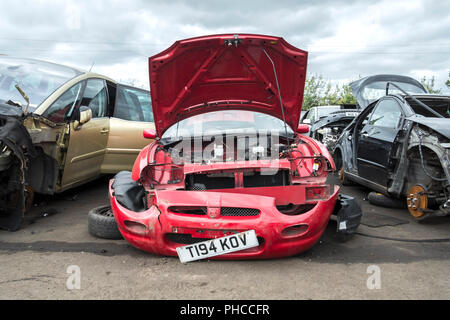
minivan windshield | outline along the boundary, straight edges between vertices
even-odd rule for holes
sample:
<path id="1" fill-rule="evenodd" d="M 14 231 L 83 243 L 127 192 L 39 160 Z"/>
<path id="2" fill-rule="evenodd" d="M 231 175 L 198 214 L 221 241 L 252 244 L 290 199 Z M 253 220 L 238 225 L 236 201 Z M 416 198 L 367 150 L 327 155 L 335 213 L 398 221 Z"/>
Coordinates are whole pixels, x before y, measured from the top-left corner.
<path id="1" fill-rule="evenodd" d="M 16 83 L 23 90 L 30 100 L 30 104 L 29 111 L 33 111 L 53 92 L 67 81 L 81 74 L 78 70 L 68 67 L 38 60 L 13 58 L 5 56 L 0 56 L 0 100 L 5 102 L 9 100 L 20 103 L 24 108 L 26 103 L 16 88 Z"/>

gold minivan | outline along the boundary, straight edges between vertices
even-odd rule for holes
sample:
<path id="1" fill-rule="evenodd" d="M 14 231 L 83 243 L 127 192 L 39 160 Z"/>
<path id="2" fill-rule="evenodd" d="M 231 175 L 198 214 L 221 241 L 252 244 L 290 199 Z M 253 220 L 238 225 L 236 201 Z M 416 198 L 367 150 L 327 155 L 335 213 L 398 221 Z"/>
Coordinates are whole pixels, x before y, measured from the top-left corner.
<path id="1" fill-rule="evenodd" d="M 154 123 L 150 95 L 149 91 L 121 84 L 105 76 L 65 66 L 37 60 L 0 56 L 0 228 L 15 230 L 19 228 L 24 213 L 32 203 L 34 192 L 49 194 L 61 192 L 94 179 L 103 174 L 114 173 L 124 170 L 130 170 L 139 152 L 149 141 L 142 136 L 143 129 L 154 128 Z"/>

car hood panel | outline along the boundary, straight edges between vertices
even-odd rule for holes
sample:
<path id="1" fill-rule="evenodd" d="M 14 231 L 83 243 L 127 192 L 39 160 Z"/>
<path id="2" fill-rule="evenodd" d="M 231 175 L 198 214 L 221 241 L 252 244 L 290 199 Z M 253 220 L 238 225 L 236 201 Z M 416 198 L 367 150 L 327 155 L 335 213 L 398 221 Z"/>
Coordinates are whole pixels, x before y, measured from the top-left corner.
<path id="1" fill-rule="evenodd" d="M 307 52 L 294 47 L 279 37 L 259 35 L 234 35 L 233 34 L 207 36 L 177 41 L 169 49 L 149 58 L 149 68 L 151 95 L 156 129 L 159 136 L 172 125 L 181 120 L 197 114 L 226 109 L 240 109 L 261 112 L 283 119 L 277 87 L 277 79 L 287 122 L 295 131 L 300 116 L 306 72 Z M 277 78 L 275 77 L 271 59 L 275 66 Z"/>
<path id="2" fill-rule="evenodd" d="M 387 82 L 393 82 L 401 86 L 401 83 L 411 85 L 417 88 L 415 93 L 428 93 L 424 87 L 421 83 L 414 79 L 410 77 L 406 76 L 385 74 L 375 75 L 366 77 L 350 83 L 350 86 L 355 97 L 359 105 L 362 109 L 366 108 L 369 104 L 381 97 L 379 97 L 372 99 L 367 98 L 364 93 L 364 90 L 369 87 L 375 83 L 379 82 L 380 85 L 383 84 L 383 90 L 385 87 Z M 392 89 L 396 89 L 393 86 Z"/>
<path id="3" fill-rule="evenodd" d="M 449 119 L 447 118 L 435 118 L 427 117 L 411 116 L 413 117 L 408 118 L 416 123 L 426 126 L 435 131 L 450 139 L 450 132 Z"/>

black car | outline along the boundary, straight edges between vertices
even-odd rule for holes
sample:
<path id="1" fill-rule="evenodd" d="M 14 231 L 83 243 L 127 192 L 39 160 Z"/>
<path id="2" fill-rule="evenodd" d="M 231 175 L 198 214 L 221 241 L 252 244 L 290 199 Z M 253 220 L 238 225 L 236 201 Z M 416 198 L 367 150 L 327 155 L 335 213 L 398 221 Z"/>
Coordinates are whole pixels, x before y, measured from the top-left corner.
<path id="1" fill-rule="evenodd" d="M 409 77 L 393 75 L 377 75 L 361 79 L 351 84 L 359 104 L 363 110 L 345 130 L 337 142 L 334 151 L 334 157 L 341 181 L 344 185 L 351 181 L 367 186 L 374 190 L 390 197 L 405 199 L 409 211 L 414 218 L 420 220 L 430 216 L 450 214 L 449 185 L 450 179 L 449 168 L 450 164 L 448 155 L 450 147 L 450 96 L 428 94 L 425 88 L 417 81 Z"/>

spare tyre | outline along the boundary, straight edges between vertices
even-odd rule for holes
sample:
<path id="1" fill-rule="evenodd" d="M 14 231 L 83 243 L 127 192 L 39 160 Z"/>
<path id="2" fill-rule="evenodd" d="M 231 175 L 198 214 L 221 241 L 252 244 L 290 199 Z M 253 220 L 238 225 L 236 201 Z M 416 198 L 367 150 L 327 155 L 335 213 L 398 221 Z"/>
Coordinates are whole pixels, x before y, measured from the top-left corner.
<path id="1" fill-rule="evenodd" d="M 122 239 L 122 236 L 119 230 L 110 206 L 108 205 L 104 205 L 91 209 L 88 214 L 88 229 L 90 234 L 96 237 L 106 239 L 111 239 L 115 240 Z"/>

